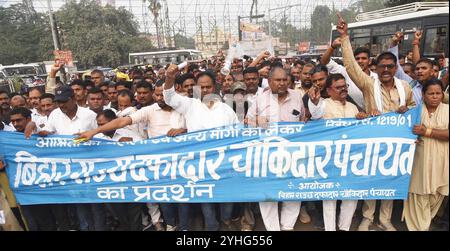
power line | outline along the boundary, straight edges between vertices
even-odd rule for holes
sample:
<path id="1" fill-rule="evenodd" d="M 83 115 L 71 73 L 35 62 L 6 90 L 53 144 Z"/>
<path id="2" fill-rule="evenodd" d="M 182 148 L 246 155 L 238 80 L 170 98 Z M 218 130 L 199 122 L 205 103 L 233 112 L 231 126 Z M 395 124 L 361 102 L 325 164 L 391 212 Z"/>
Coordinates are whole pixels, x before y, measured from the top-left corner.
<path id="1" fill-rule="evenodd" d="M 294 3 L 300 3 L 303 5 L 298 8 L 293 8 L 286 12 L 286 16 L 290 17 L 288 23 L 296 27 L 301 28 L 310 26 L 310 18 L 314 8 L 318 5 L 326 5 L 332 8 L 333 2 L 337 9 L 347 8 L 357 0 L 303 0 L 299 1 L 281 0 L 260 0 L 256 1 L 242 0 L 226 0 L 217 2 L 212 0 L 166 0 L 165 2 L 169 7 L 169 11 L 163 22 L 166 35 L 170 30 L 177 29 L 169 33 L 176 33 L 181 29 L 184 36 L 194 37 L 199 31 L 199 16 L 203 17 L 203 22 L 202 29 L 205 33 L 205 22 L 210 26 L 207 32 L 211 32 L 211 27 L 223 27 L 223 32 L 227 31 L 233 35 L 237 35 L 238 31 L 236 24 L 238 15 L 247 16 L 254 2 L 254 12 L 257 8 L 259 14 L 267 14 L 263 21 L 269 21 L 267 13 L 268 8 L 284 7 Z M 144 33 L 156 34 L 156 27 L 149 20 L 150 16 L 148 9 L 143 7 L 143 0 L 115 0 L 115 8 L 124 7 L 132 12 L 136 19 L 139 25 L 139 30 Z M 45 13 L 47 8 L 40 0 L 33 0 L 34 7 L 37 12 Z M 67 0 L 52 0 L 52 4 L 55 11 L 65 4 Z M 279 22 L 284 13 L 274 11 L 272 17 L 272 22 Z M 23 3 L 19 0 L 3 0 L 1 3 L 5 6 L 17 3 Z M 165 15 L 165 9 L 160 11 Z"/>

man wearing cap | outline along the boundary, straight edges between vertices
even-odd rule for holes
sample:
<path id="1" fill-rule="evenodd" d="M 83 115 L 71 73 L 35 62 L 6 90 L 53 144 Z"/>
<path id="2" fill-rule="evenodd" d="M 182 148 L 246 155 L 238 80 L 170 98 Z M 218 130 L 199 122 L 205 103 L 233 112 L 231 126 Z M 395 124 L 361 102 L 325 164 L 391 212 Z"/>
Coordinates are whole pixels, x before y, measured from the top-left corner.
<path id="1" fill-rule="evenodd" d="M 177 112 L 171 107 L 165 103 L 163 95 L 163 88 L 162 83 L 158 83 L 153 94 L 154 104 L 149 106 L 144 107 L 137 111 L 128 115 L 115 119 L 108 123 L 100 127 L 93 130 L 81 133 L 77 138 L 83 138 L 90 139 L 97 134 L 106 132 L 132 125 L 142 124 L 148 128 L 147 133 L 148 139 L 165 135 L 170 136 L 175 136 L 186 132 L 185 127 L 185 120 L 183 116 Z M 167 231 L 172 231 L 176 229 L 176 217 L 178 211 L 179 217 L 179 230 L 188 230 L 189 226 L 189 205 L 182 203 L 178 204 L 166 203 L 161 203 L 161 209 L 167 224 Z M 158 204 L 154 203 L 148 203 L 149 213 L 157 231 L 164 230 L 161 215 Z M 126 95 L 126 93 L 121 93 L 119 99 L 122 94 Z"/>
<path id="2" fill-rule="evenodd" d="M 245 117 L 251 104 L 248 100 L 247 93 L 247 86 L 245 83 L 238 81 L 233 84 L 231 88 L 231 92 L 233 96 L 232 101 L 232 105 L 233 109 L 238 117 L 239 121 L 246 124 Z M 257 203 L 236 203 L 236 207 L 239 213 L 241 225 L 241 231 L 252 231 L 255 224 L 255 220 L 254 216 L 253 209 Z"/>
<path id="3" fill-rule="evenodd" d="M 231 90 L 231 94 L 226 94 L 224 98 L 225 102 L 226 103 L 231 106 L 238 117 L 239 122 L 243 123 L 247 112 L 249 107 L 249 103 L 246 99 L 245 100 L 247 87 L 246 86 L 243 82 L 238 81 L 234 83 L 231 87 L 230 92 Z"/>
<path id="4" fill-rule="evenodd" d="M 73 89 L 70 86 L 64 85 L 55 89 L 55 101 L 57 104 L 58 108 L 52 111 L 44 128 L 37 128 L 39 136 L 43 137 L 51 134 L 68 135 L 72 135 L 97 128 L 96 113 L 87 108 L 78 106 L 75 98 Z M 103 205 L 99 204 L 76 204 L 76 209 L 80 223 L 80 230 L 106 230 L 105 213 Z M 25 137 L 29 138 L 36 126 L 33 122 L 30 122 L 25 130 Z"/>

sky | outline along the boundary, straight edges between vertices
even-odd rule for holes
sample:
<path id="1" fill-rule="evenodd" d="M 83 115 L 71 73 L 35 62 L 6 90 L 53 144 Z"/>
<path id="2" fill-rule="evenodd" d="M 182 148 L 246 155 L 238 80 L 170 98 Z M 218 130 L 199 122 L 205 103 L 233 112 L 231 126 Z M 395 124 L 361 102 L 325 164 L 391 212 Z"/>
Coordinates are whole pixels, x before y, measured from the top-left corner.
<path id="1" fill-rule="evenodd" d="M 201 26 L 204 33 L 208 33 L 216 25 L 226 32 L 231 32 L 235 36 L 238 31 L 238 16 L 250 16 L 252 0 L 171 0 L 159 1 L 167 3 L 169 15 L 169 26 L 177 32 L 191 36 L 200 31 L 200 16 L 201 18 Z M 298 27 L 302 27 L 309 26 L 310 16 L 316 5 L 325 5 L 339 9 L 345 8 L 352 4 L 356 0 L 258 0 L 258 15 L 264 14 L 266 16 L 258 21 L 269 20 L 269 9 L 284 7 L 294 5 L 293 7 L 270 11 L 270 20 L 278 20 L 284 16 L 284 10 L 290 23 Z M 145 32 L 155 33 L 155 26 L 153 22 L 153 17 L 149 12 L 142 0 L 115 0 L 116 7 L 124 7 L 132 12 L 139 24 L 140 31 Z M 44 12 L 48 10 L 47 4 L 47 0 L 33 0 L 33 6 L 39 12 Z M 66 1 L 64 0 L 51 0 L 52 9 L 56 10 L 62 6 Z M 0 0 L 0 6 L 6 7 L 14 3 L 23 2 L 20 0 Z M 240 21 L 249 21 L 245 18 Z M 104 3 L 108 0 L 102 0 Z"/>

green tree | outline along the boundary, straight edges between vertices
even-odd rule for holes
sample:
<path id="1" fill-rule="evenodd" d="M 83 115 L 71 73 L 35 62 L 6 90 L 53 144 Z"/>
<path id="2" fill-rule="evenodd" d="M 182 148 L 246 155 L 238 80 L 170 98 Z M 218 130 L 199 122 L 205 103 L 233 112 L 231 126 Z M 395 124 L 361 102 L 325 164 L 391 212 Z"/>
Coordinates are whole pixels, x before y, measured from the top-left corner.
<path id="1" fill-rule="evenodd" d="M 373 11 L 385 8 L 385 6 L 386 0 L 358 0 L 360 1 L 356 1 L 351 7 L 352 8 L 358 13 L 361 13 Z"/>
<path id="2" fill-rule="evenodd" d="M 52 50 L 51 41 L 51 37 L 49 29 L 48 19 L 45 15 L 35 12 L 31 12 L 22 4 L 14 4 L 7 8 L 0 7 L 0 63 L 4 65 L 18 63 L 27 63 L 41 61 L 49 58 Z"/>
<path id="3" fill-rule="evenodd" d="M 117 9 L 110 6 L 103 7 L 98 5 L 94 1 L 82 0 L 79 2 L 71 1 L 64 5 L 60 10 L 55 13 L 58 24 L 62 34 L 64 48 L 72 51 L 74 58 L 82 68 L 87 68 L 95 66 L 117 66 L 128 62 L 128 53 L 136 51 L 143 51 L 150 50 L 154 48 L 149 40 L 138 36 L 138 25 L 131 13 L 122 7 Z"/>
<path id="4" fill-rule="evenodd" d="M 279 21 L 272 21 L 272 27 L 271 32 L 273 37 L 280 37 L 280 42 L 284 43 L 287 39 L 291 46 L 296 44 L 301 41 L 306 41 L 310 39 L 310 29 L 306 28 L 297 27 L 293 25 L 289 22 L 287 18 L 283 18 Z M 262 25 L 267 34 L 269 30 L 269 23 L 266 21 L 262 23 Z"/>
<path id="5" fill-rule="evenodd" d="M 195 41 L 194 39 L 190 37 L 186 37 L 179 33 L 178 33 L 174 35 L 175 47 L 177 48 L 194 49 L 195 49 Z"/>
<path id="6" fill-rule="evenodd" d="M 332 14 L 330 8 L 327 6 L 319 5 L 317 6 L 316 6 L 312 14 L 311 19 L 311 38 L 312 42 L 319 43 L 325 43 L 329 41 L 330 36 L 332 19 L 331 14 Z"/>
<path id="7" fill-rule="evenodd" d="M 83 0 L 78 2 L 72 0 L 67 3 L 58 11 L 54 12 L 63 50 L 71 50 L 75 61 L 77 59 L 79 68 L 89 68 L 93 66 L 115 66 L 128 63 L 128 53 L 133 52 L 153 50 L 154 47 L 149 40 L 139 36 L 138 31 L 138 25 L 131 13 L 123 8 L 115 9 L 110 6 L 102 7 L 98 5 L 93 1 Z M 36 62 L 53 59 L 53 42 L 47 13 L 37 13 L 28 9 L 22 4 L 16 4 L 6 8 L 0 7 L 0 54 L 0 64 L 7 64 Z"/>

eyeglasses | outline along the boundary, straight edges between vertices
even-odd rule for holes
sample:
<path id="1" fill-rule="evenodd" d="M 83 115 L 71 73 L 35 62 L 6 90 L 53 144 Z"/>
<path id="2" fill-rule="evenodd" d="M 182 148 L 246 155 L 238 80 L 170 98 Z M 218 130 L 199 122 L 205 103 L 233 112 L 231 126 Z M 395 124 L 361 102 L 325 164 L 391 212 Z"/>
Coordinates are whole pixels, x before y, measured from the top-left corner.
<path id="1" fill-rule="evenodd" d="M 347 83 L 346 85 L 335 87 L 333 88 L 336 89 L 338 91 L 339 91 L 343 90 L 348 89 L 349 85 Z"/>
<path id="2" fill-rule="evenodd" d="M 380 64 L 376 66 L 378 67 L 376 68 L 380 69 L 384 69 L 388 68 L 386 69 L 390 70 L 394 69 L 395 65 L 396 64 L 390 64 L 384 65 Z"/>

